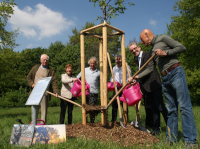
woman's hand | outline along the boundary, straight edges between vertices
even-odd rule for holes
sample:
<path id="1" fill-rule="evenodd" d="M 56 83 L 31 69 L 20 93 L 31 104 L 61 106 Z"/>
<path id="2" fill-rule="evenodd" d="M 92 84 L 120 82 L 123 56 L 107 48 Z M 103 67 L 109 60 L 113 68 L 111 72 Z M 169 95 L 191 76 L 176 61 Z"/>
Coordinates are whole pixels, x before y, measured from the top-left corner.
<path id="1" fill-rule="evenodd" d="M 73 78 L 72 81 L 74 82 L 78 80 L 77 78 Z"/>

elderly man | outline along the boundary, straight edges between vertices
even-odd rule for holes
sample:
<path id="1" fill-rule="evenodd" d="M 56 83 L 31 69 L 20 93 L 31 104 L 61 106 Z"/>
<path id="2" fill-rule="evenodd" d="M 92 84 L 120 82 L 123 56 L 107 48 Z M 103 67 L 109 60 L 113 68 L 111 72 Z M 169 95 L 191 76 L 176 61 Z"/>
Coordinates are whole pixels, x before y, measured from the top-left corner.
<path id="1" fill-rule="evenodd" d="M 48 64 L 49 60 L 49 56 L 45 54 L 42 54 L 40 58 L 40 60 L 41 64 L 36 64 L 38 65 L 33 66 L 31 70 L 27 76 L 27 82 L 29 86 L 33 89 L 38 79 L 47 77 L 52 76 L 51 84 L 49 88 L 49 90 L 54 92 L 55 93 L 55 97 L 58 97 L 58 91 L 59 93 L 57 81 L 54 70 L 50 68 L 49 68 Z M 46 124 L 47 120 L 47 115 L 48 101 L 50 101 L 50 99 L 51 95 L 48 95 L 46 92 L 42 100 L 40 105 L 41 107 L 41 118 Z M 37 110 L 37 114 L 38 116 L 39 107 L 38 105 Z M 33 120 L 33 117 L 32 118 Z"/>
<path id="2" fill-rule="evenodd" d="M 122 75 L 122 59 L 121 55 L 116 55 L 115 58 L 115 62 L 118 64 L 113 67 L 113 71 L 114 77 L 116 82 L 119 82 L 122 86 L 123 81 L 122 83 L 123 80 Z M 116 121 L 117 117 L 117 113 L 118 107 L 117 100 L 114 100 L 112 104 L 112 120 L 111 120 L 112 122 Z M 129 66 L 129 70 L 131 77 L 132 75 L 131 70 L 129 65 L 128 68 Z M 128 72 L 126 72 L 126 77 L 128 81 L 129 75 L 128 77 Z M 113 82 L 113 79 L 111 75 L 110 82 Z M 113 95 L 115 95 L 115 91 L 114 90 Z M 120 94 L 119 96 L 121 96 Z"/>
<path id="3" fill-rule="evenodd" d="M 182 66 L 181 66 L 179 61 L 176 55 L 187 50 L 183 45 L 166 35 L 159 36 L 159 37 L 155 36 L 150 30 L 146 29 L 141 32 L 140 37 L 141 41 L 147 47 L 152 44 L 151 54 L 152 56 L 155 52 L 157 56 L 154 58 L 159 68 L 161 75 L 163 92 L 165 96 L 166 104 L 168 111 L 168 118 L 167 125 L 168 127 L 166 131 L 167 140 L 172 144 L 177 141 L 178 135 L 178 103 L 180 109 L 182 121 L 182 125 L 184 140 L 187 146 L 191 147 L 198 146 L 196 138 L 197 138 L 197 132 L 193 114 L 191 101 L 189 92 L 186 80 L 186 76 Z M 147 69 L 134 78 L 142 78 L 154 70 L 154 61 L 152 60 L 149 64 Z"/>
<path id="4" fill-rule="evenodd" d="M 86 97 L 86 100 L 87 104 L 91 105 L 93 105 L 91 106 L 96 105 L 98 97 L 98 88 L 100 81 L 100 71 L 97 69 L 96 68 L 97 61 L 96 57 L 91 57 L 88 62 L 88 65 L 89 63 L 90 67 L 85 68 L 85 77 L 87 82 L 90 86 L 90 92 L 88 97 Z M 94 123 L 95 117 L 95 113 L 90 113 L 90 122 L 93 123 Z M 81 71 L 77 76 L 77 78 L 81 78 Z"/>
<path id="5" fill-rule="evenodd" d="M 145 101 L 145 108 L 146 110 L 149 105 L 147 104 L 149 103 L 153 110 L 153 131 L 150 133 L 153 135 L 160 134 L 160 113 L 162 113 L 164 119 L 166 124 L 167 124 L 167 113 L 168 113 L 163 101 L 161 84 L 160 77 L 157 71 L 155 65 L 154 68 L 153 72 L 148 75 L 144 77 L 139 80 L 144 97 Z M 148 52 L 143 52 L 139 46 L 136 42 L 131 42 L 129 45 L 129 49 L 132 54 L 134 55 L 138 62 L 138 69 L 140 69 L 150 57 L 150 53 Z M 150 113 L 147 113 L 146 118 L 146 124 L 148 124 L 148 122 L 147 120 L 149 115 L 148 114 Z"/>

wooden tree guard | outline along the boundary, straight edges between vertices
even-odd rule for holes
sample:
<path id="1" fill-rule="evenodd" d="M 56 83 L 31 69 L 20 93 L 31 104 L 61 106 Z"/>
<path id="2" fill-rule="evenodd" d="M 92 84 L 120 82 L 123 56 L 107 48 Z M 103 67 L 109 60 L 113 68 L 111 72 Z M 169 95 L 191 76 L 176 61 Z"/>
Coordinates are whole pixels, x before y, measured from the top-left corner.
<path id="1" fill-rule="evenodd" d="M 99 58 L 100 72 L 100 78 L 103 78 L 103 40 L 101 39 L 99 39 Z M 101 87 L 100 92 L 101 106 L 104 106 L 103 89 L 102 91 L 103 81 L 103 79 L 100 79 L 100 85 Z M 102 111 L 101 115 L 101 119 L 102 125 L 105 123 L 104 118 L 105 120 L 104 115 L 106 114 L 105 111 Z"/>
<path id="2" fill-rule="evenodd" d="M 125 38 L 123 33 L 121 36 L 121 47 L 122 61 L 122 67 L 123 81 L 123 87 L 126 83 L 126 60 L 125 45 Z M 128 107 L 126 103 L 123 103 L 123 120 L 125 125 L 127 124 L 128 120 Z"/>
<path id="3" fill-rule="evenodd" d="M 82 87 L 81 85 L 82 91 L 81 91 L 82 93 L 82 105 L 85 104 L 86 104 L 86 100 L 85 89 L 85 58 L 84 43 L 84 36 L 82 33 L 80 36 L 80 40 L 81 56 L 81 75 Z M 82 110 L 82 124 L 86 125 L 86 111 L 83 107 Z"/>
<path id="4" fill-rule="evenodd" d="M 86 104 L 85 87 L 85 59 L 84 40 L 84 35 L 89 35 L 93 37 L 98 38 L 99 38 L 99 51 L 100 71 L 100 90 L 101 106 L 105 106 L 106 107 L 108 103 L 107 88 L 107 71 L 108 67 L 107 52 L 107 38 L 110 37 L 117 35 L 121 35 L 122 64 L 123 76 L 123 85 L 126 84 L 126 61 L 125 48 L 124 31 L 121 30 L 110 25 L 106 23 L 102 23 L 102 24 L 97 25 L 81 31 L 80 34 L 80 42 L 81 62 L 81 70 L 82 94 L 82 104 Z M 123 114 L 124 122 L 126 125 L 128 121 L 128 117 L 127 104 L 124 103 L 123 106 Z M 104 126 L 108 124 L 107 114 L 107 110 L 103 110 L 101 116 L 101 121 Z M 101 27 L 102 29 L 102 36 L 92 34 L 90 35 L 90 31 L 94 30 Z M 83 107 L 82 110 L 82 124 L 86 125 L 86 111 Z M 114 30 L 117 31 L 110 35 L 107 35 L 107 28 L 109 28 Z"/>

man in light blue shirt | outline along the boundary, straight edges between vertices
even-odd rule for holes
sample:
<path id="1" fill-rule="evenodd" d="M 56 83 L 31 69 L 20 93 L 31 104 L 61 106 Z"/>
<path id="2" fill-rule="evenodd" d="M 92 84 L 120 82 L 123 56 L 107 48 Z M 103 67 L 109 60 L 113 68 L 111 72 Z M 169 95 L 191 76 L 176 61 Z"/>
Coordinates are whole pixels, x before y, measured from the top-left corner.
<path id="1" fill-rule="evenodd" d="M 88 62 L 88 65 L 89 63 L 90 67 L 85 68 L 85 77 L 87 82 L 90 86 L 90 93 L 88 97 L 86 97 L 86 102 L 88 105 L 92 105 L 92 106 L 96 105 L 98 97 L 98 87 L 100 83 L 100 71 L 97 69 L 96 68 L 97 61 L 96 57 L 91 57 Z M 95 117 L 95 113 L 90 113 L 90 119 L 91 123 L 94 123 Z M 77 78 L 81 78 L 81 71 L 77 76 Z"/>

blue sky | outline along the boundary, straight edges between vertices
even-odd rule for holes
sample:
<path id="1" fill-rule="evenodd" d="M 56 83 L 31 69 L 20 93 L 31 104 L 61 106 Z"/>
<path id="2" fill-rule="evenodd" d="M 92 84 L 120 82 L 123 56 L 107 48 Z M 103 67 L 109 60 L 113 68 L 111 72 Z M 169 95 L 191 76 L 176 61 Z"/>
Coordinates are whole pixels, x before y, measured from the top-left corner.
<path id="1" fill-rule="evenodd" d="M 81 30 L 84 25 L 88 22 L 93 22 L 97 25 L 100 24 L 100 21 L 95 21 L 96 17 L 102 15 L 102 11 L 97 4 L 95 8 L 93 3 L 88 0 L 15 0 L 14 2 L 18 5 L 14 9 L 14 14 L 8 22 L 6 30 L 13 30 L 19 28 L 19 34 L 15 42 L 21 45 L 13 50 L 17 51 L 21 51 L 27 48 L 35 48 L 37 47 L 48 48 L 51 42 L 60 41 L 65 44 L 69 41 L 68 35 L 72 35 L 72 29 L 77 28 L 77 30 Z M 135 3 L 135 6 L 128 6 L 127 4 L 127 9 L 124 14 L 121 14 L 114 19 L 111 19 L 111 25 L 121 30 L 125 31 L 125 46 L 129 45 L 129 41 L 135 38 L 139 41 L 139 36 L 142 30 L 146 28 L 151 30 L 155 34 L 157 35 L 166 33 L 167 27 L 167 23 L 169 24 L 171 19 L 169 18 L 173 15 L 177 15 L 178 12 L 173 11 L 173 7 L 175 4 L 176 0 L 131 0 L 132 3 Z"/>

